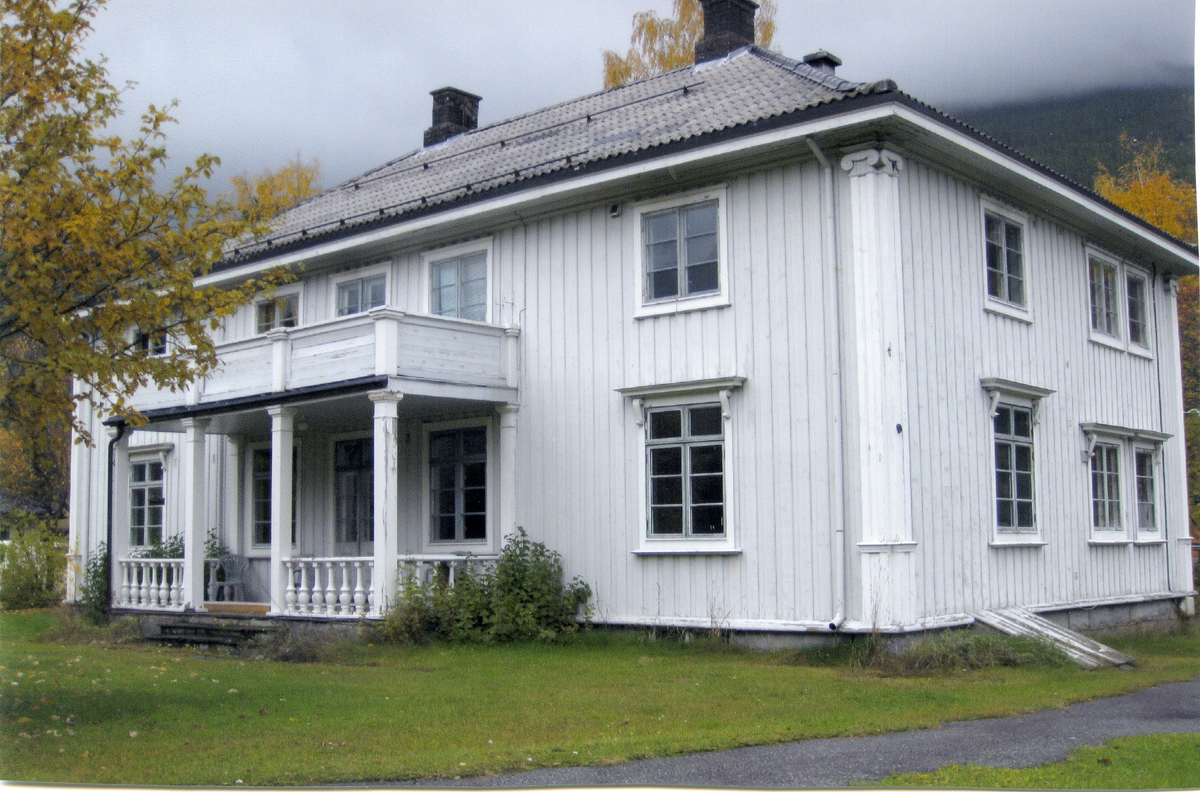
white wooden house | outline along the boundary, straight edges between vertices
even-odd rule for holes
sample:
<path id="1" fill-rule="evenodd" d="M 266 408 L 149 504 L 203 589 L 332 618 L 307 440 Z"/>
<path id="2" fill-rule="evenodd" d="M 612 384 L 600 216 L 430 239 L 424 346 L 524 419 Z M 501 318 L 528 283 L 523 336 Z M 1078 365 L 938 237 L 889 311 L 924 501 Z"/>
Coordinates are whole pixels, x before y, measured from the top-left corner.
<path id="1" fill-rule="evenodd" d="M 893 82 L 851 83 L 836 75 L 837 58 L 821 51 L 798 62 L 751 45 L 754 4 L 743 0 L 705 0 L 709 23 L 696 65 L 477 129 L 478 97 L 452 88 L 435 91 L 434 120 L 422 148 L 328 191 L 283 215 L 270 238 L 235 249 L 203 282 L 232 285 L 271 266 L 297 266 L 299 281 L 241 312 L 216 333 L 222 368 L 187 392 L 144 391 L 135 402 L 150 422 L 136 428 L 90 421 L 99 444 L 73 451 L 71 547 L 82 558 L 111 536 L 116 606 L 155 613 L 213 609 L 213 597 L 259 603 L 278 617 L 375 618 L 395 599 L 400 564 L 433 565 L 495 555 L 518 525 L 562 555 L 566 571 L 592 585 L 595 622 L 789 633 L 907 631 L 971 623 L 974 612 L 1010 606 L 1134 619 L 1165 614 L 1191 595 L 1176 294 L 1177 278 L 1197 271 L 1197 252 L 1034 162 L 901 92 Z M 243 591 L 207 592 L 202 545 L 209 531 L 250 564 Z M 135 559 L 137 547 L 174 534 L 185 538 L 184 559 Z"/>

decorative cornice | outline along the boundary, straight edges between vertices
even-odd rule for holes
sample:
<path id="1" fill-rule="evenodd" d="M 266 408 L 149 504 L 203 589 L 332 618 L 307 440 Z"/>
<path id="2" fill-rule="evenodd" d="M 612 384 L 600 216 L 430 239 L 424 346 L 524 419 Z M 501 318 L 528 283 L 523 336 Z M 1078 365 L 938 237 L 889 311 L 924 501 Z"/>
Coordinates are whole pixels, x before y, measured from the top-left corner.
<path id="1" fill-rule="evenodd" d="M 841 161 L 842 169 L 848 171 L 851 177 L 875 174 L 895 176 L 904 168 L 904 160 L 898 153 L 885 149 L 867 149 L 846 154 Z"/>

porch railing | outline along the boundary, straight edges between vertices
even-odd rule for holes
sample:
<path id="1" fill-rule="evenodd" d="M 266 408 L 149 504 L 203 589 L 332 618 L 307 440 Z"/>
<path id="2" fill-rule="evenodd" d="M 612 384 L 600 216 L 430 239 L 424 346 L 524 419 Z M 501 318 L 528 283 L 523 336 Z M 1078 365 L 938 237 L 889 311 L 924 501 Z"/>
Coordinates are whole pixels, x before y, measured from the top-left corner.
<path id="1" fill-rule="evenodd" d="M 118 607 L 153 610 L 182 610 L 184 559 L 164 559 L 143 558 L 139 559 L 117 559 L 121 582 L 116 595 Z"/>
<path id="2" fill-rule="evenodd" d="M 285 594 L 285 613 L 289 615 L 303 615 L 352 618 L 368 615 L 372 607 L 371 588 L 373 557 L 332 557 L 328 558 L 292 558 L 284 561 L 287 572 L 288 587 Z"/>
<path id="3" fill-rule="evenodd" d="M 494 563 L 496 556 L 468 556 L 453 554 L 412 554 L 400 556 L 398 573 L 401 586 L 410 579 L 422 585 L 429 586 L 439 579 L 451 587 L 455 584 L 458 574 L 464 569 L 470 567 L 478 571 Z"/>

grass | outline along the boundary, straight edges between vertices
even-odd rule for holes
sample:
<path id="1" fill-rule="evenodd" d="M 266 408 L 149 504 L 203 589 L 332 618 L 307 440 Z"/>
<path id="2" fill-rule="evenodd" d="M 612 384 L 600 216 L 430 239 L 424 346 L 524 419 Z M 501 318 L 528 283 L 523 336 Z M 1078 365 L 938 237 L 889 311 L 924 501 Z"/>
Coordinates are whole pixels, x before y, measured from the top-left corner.
<path id="1" fill-rule="evenodd" d="M 1120 738 L 1099 747 L 1086 746 L 1076 749 L 1066 761 L 1047 764 L 1036 768 L 1018 769 L 954 765 L 929 773 L 894 775 L 879 781 L 880 786 L 903 786 L 1041 789 L 1153 789 L 1194 788 L 1200 779 L 1200 734 L 1156 735 Z"/>
<path id="2" fill-rule="evenodd" d="M 45 613 L 0 614 L 0 777 L 16 781 L 96 784 L 281 785 L 349 784 L 431 777 L 464 777 L 544 766 L 616 763 L 633 759 L 817 737 L 854 736 L 933 726 L 947 721 L 1021 714 L 1200 675 L 1200 638 L 1185 635 L 1123 642 L 1121 650 L 1139 657 L 1138 669 L 1083 672 L 1069 666 L 1002 666 L 927 676 L 885 674 L 826 653 L 747 653 L 596 633 L 561 645 L 395 647 L 359 645 L 328 662 L 284 663 L 134 643 L 66 644 L 40 641 L 53 622 Z"/>

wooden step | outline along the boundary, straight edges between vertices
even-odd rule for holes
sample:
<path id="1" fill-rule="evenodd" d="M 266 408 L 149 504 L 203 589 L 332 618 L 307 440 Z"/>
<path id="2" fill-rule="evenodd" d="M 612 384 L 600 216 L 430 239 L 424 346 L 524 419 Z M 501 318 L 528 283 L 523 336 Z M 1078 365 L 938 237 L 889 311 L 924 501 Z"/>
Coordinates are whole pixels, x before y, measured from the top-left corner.
<path id="1" fill-rule="evenodd" d="M 1058 647 L 1079 666 L 1088 669 L 1094 669 L 1106 666 L 1131 666 L 1134 659 L 1079 633 L 1062 627 L 1024 608 L 1015 607 L 983 611 L 971 614 L 976 620 L 1005 634 L 1037 638 L 1048 642 Z"/>
<path id="2" fill-rule="evenodd" d="M 159 633 L 156 639 L 164 642 L 214 645 L 239 646 L 267 633 L 274 632 L 273 628 L 226 622 L 215 622 L 197 620 L 177 619 L 159 623 Z"/>
<path id="3" fill-rule="evenodd" d="M 206 602 L 204 607 L 206 612 L 216 614 L 249 614 L 253 615 L 266 614 L 271 610 L 269 605 L 262 603 L 236 602 Z"/>

